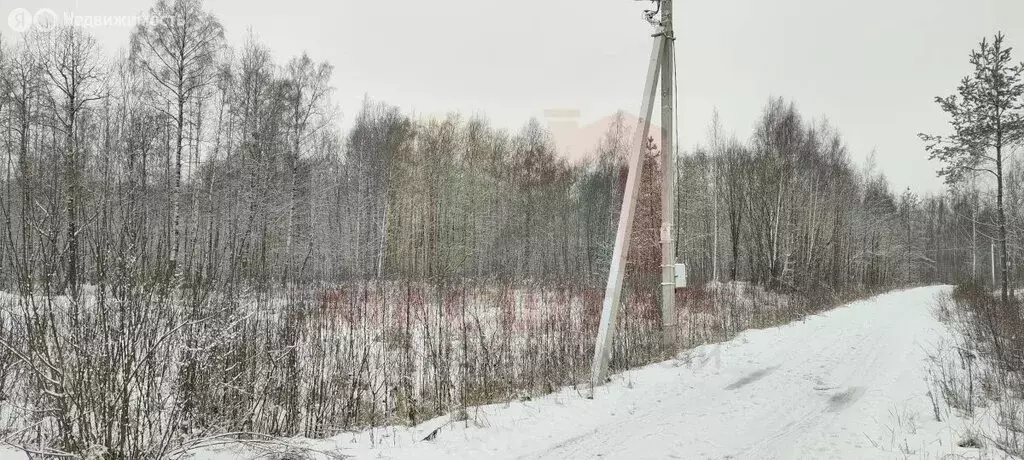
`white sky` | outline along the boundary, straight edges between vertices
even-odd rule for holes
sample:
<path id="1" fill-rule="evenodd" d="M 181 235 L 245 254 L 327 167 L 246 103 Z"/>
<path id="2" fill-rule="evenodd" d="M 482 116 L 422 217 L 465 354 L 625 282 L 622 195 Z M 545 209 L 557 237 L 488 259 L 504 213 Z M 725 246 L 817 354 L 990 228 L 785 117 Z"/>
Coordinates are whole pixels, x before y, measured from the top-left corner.
<path id="1" fill-rule="evenodd" d="M 908 186 L 919 192 L 938 190 L 940 184 L 917 136 L 917 132 L 944 132 L 946 119 L 931 99 L 953 92 L 959 79 L 970 71 L 967 56 L 981 38 L 1004 30 L 1011 44 L 1024 44 L 1024 0 L 676 0 L 681 145 L 686 149 L 704 141 L 712 111 L 717 106 L 726 129 L 747 140 L 765 102 L 771 94 L 795 101 L 806 117 L 826 116 L 840 129 L 858 162 L 877 149 L 877 164 L 898 191 Z M 280 63 L 303 51 L 334 64 L 337 98 L 346 120 L 351 120 L 364 94 L 421 114 L 457 111 L 467 114 L 483 112 L 497 125 L 516 129 L 533 115 L 542 120 L 544 109 L 580 109 L 584 125 L 620 109 L 638 112 L 652 32 L 640 15 L 649 3 L 624 0 L 388 0 L 296 0 L 284 1 L 206 0 L 206 6 L 224 23 L 230 44 L 239 46 L 250 28 L 274 51 Z M 0 15 L 5 18 L 13 8 L 46 8 L 81 15 L 131 15 L 150 8 L 149 0 L 0 0 Z M 91 30 L 111 52 L 127 43 L 129 28 L 101 27 Z M 12 31 L 3 20 L 0 31 L 10 39 Z M 1015 56 L 1024 61 L 1024 49 Z"/>

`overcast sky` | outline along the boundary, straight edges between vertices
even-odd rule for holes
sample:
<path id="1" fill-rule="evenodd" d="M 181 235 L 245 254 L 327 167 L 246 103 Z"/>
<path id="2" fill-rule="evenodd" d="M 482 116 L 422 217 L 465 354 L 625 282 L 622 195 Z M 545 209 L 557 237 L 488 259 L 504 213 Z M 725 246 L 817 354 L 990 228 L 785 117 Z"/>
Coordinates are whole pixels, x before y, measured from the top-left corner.
<path id="1" fill-rule="evenodd" d="M 967 56 L 981 38 L 1004 30 L 1011 44 L 1024 44 L 1024 0 L 676 0 L 681 143 L 685 150 L 705 141 L 711 111 L 717 107 L 726 129 L 746 141 L 768 96 L 781 96 L 795 102 L 807 118 L 826 117 L 840 129 L 858 163 L 876 149 L 878 167 L 885 172 L 897 191 L 908 186 L 920 192 L 938 190 L 940 184 L 916 134 L 946 130 L 945 118 L 932 101 L 934 96 L 952 93 L 959 79 L 970 71 Z M 651 41 L 651 27 L 640 18 L 647 3 L 628 0 L 389 0 L 294 0 L 284 1 L 206 0 L 207 7 L 223 21 L 230 44 L 240 45 L 250 27 L 276 54 L 279 63 L 304 51 L 334 64 L 337 99 L 346 120 L 351 120 L 364 94 L 422 114 L 447 112 L 484 113 L 498 126 L 516 128 L 532 116 L 543 120 L 545 109 L 580 109 L 583 125 L 620 109 L 638 112 Z M 61 15 L 132 15 L 150 7 L 148 0 L 0 0 L 0 15 L 17 8 L 49 8 Z M 116 26 L 91 29 L 111 53 L 127 43 L 130 29 Z M 13 33 L 5 20 L 0 29 L 7 38 Z M 1024 49 L 1015 58 L 1024 60 Z"/>

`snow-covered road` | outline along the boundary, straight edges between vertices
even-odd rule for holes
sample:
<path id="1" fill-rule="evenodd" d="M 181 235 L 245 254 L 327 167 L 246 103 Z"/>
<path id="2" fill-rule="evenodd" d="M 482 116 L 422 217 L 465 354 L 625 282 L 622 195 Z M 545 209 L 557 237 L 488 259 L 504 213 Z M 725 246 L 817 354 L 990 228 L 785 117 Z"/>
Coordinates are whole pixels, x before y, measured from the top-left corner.
<path id="1" fill-rule="evenodd" d="M 781 327 L 747 332 L 727 343 L 701 347 L 678 359 L 617 375 L 609 385 L 599 388 L 593 401 L 570 389 L 535 401 L 483 407 L 470 413 L 471 421 L 446 427 L 432 441 L 410 442 L 414 430 L 376 439 L 377 448 L 365 448 L 365 438 L 355 446 L 336 438 L 339 450 L 363 458 L 421 458 L 653 459 L 676 458 L 818 459 L 937 458 L 949 453 L 970 454 L 956 446 L 959 434 L 948 422 L 936 422 L 928 393 L 926 356 L 945 337 L 944 328 L 933 316 L 936 295 L 950 288 L 928 287 L 886 294 Z"/>

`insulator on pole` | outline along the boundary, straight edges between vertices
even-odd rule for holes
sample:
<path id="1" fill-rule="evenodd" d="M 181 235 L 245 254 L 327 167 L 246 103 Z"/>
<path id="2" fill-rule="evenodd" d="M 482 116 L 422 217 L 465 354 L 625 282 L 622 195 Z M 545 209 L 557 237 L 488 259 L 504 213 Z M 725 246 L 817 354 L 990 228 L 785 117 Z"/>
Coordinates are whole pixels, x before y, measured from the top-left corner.
<path id="1" fill-rule="evenodd" d="M 657 17 L 661 11 L 662 4 L 662 0 L 645 0 L 651 2 L 655 4 L 655 9 L 650 9 L 644 10 L 643 15 L 643 19 L 652 25 L 656 27 L 661 27 L 662 23 Z M 634 0 L 637 1 L 646 1 L 644 0 Z"/>

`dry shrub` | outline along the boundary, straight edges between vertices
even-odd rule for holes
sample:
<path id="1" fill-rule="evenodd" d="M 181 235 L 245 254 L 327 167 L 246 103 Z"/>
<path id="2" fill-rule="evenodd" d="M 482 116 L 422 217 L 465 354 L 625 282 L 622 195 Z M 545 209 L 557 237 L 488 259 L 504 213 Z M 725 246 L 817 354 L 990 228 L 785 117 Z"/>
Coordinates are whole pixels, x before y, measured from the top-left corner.
<path id="1" fill-rule="evenodd" d="M 1024 405 L 1024 325 L 1020 301 L 1012 300 L 1004 303 L 985 287 L 975 283 L 962 283 L 955 288 L 948 299 L 940 299 L 938 305 L 939 316 L 956 327 L 963 342 L 957 349 L 962 362 L 961 369 L 970 369 L 968 373 L 951 371 L 944 374 L 939 380 L 946 392 L 946 400 L 951 406 L 971 415 L 976 404 L 984 404 L 992 407 L 1000 432 L 987 434 L 1000 448 L 1009 453 L 1019 455 L 1024 454 Z"/>
<path id="2" fill-rule="evenodd" d="M 144 289 L 89 289 L 79 303 L 56 297 L 24 299 L 15 304 L 26 327 L 4 324 L 6 336 L 24 358 L 14 361 L 30 371 L 22 381 L 19 404 L 48 410 L 27 415 L 29 424 L 38 424 L 19 439 L 23 444 L 73 453 L 102 452 L 105 458 L 159 458 L 173 449 L 230 433 L 243 440 L 271 436 L 329 437 L 341 431 L 390 424 L 415 424 L 441 414 L 464 414 L 469 406 L 535 397 L 566 386 L 587 385 L 603 298 L 602 289 L 463 282 L 429 283 L 379 281 L 299 287 L 260 293 L 187 292 L 179 297 L 143 294 Z M 808 312 L 808 301 L 796 294 L 777 294 L 750 285 L 679 291 L 677 325 L 681 348 L 727 339 L 746 328 L 773 326 Z M 622 370 L 655 362 L 667 356 L 661 341 L 661 323 L 658 293 L 654 288 L 626 291 L 613 345 L 611 370 Z"/>

